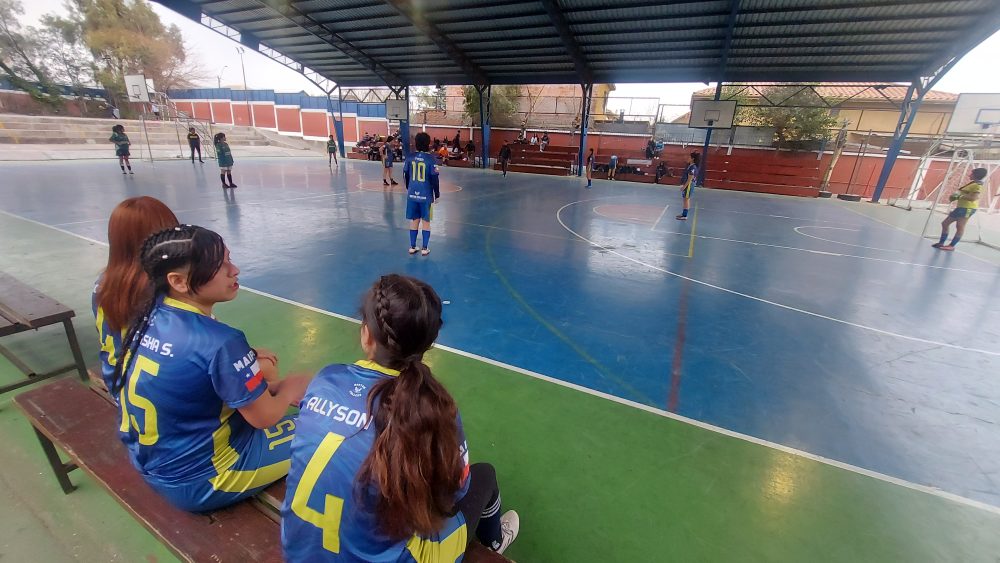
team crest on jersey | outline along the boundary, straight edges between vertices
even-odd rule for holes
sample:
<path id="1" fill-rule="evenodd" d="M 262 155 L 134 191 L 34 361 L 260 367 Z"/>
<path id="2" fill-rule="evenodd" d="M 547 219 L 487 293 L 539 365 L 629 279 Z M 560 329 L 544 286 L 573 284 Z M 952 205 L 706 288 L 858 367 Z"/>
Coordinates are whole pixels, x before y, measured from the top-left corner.
<path id="1" fill-rule="evenodd" d="M 354 397 L 358 397 L 358 398 L 362 397 L 363 393 L 366 389 L 366 385 L 359 383 L 355 383 L 352 389 L 349 394 Z"/>

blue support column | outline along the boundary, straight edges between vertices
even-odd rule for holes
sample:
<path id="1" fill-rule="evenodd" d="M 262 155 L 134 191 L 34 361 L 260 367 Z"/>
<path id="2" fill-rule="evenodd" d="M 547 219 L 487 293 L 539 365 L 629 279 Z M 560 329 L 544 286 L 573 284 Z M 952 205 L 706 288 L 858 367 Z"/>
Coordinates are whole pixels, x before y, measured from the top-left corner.
<path id="1" fill-rule="evenodd" d="M 926 90 L 917 87 L 916 83 L 911 82 L 900 110 L 900 116 L 894 134 L 893 139 L 887 152 L 886 157 L 872 196 L 871 202 L 876 203 L 878 202 L 885 187 L 903 143 L 914 120 Z M 918 93 L 916 99 L 912 99 L 914 92 Z"/>
<path id="2" fill-rule="evenodd" d="M 340 119 L 336 119 L 334 123 L 336 136 L 338 145 L 339 155 L 341 159 L 346 158 L 346 150 L 344 145 L 343 112 L 343 108 L 342 89 L 338 85 L 337 89 L 338 93 L 338 111 Z"/>
<path id="3" fill-rule="evenodd" d="M 491 86 L 482 87 L 476 86 L 479 96 L 479 103 L 480 123 L 482 134 L 482 145 L 480 150 L 481 160 L 481 167 L 485 169 L 490 167 L 489 161 L 490 151 L 489 152 L 490 140 L 490 124 L 491 102 Z"/>
<path id="4" fill-rule="evenodd" d="M 698 172 L 696 184 L 698 186 L 703 186 L 707 169 L 708 153 L 713 130 L 711 127 L 706 130 L 706 135 L 701 156 L 701 161 L 698 168 Z M 714 101 L 720 101 L 722 90 L 722 81 L 720 80 L 717 84 L 715 92 Z"/>
<path id="5" fill-rule="evenodd" d="M 590 114 L 592 100 L 593 84 L 581 84 L 582 94 L 580 132 L 580 146 L 578 151 L 577 176 L 583 175 L 586 165 L 585 158 L 586 144 L 589 118 Z"/>
<path id="6" fill-rule="evenodd" d="M 406 102 L 406 106 L 407 110 L 406 115 L 406 119 L 400 121 L 399 131 L 401 139 L 402 150 L 404 158 L 408 157 L 410 153 L 409 115 L 409 89 L 408 86 L 404 88 L 403 98 Z"/>

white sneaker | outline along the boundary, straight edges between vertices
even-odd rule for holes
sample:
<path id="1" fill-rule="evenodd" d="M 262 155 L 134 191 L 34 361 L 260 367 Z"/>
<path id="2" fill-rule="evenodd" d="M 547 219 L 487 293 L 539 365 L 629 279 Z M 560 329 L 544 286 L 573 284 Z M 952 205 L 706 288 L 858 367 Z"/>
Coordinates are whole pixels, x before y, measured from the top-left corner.
<path id="1" fill-rule="evenodd" d="M 421 251 L 421 255 L 424 256 L 428 256 L 430 252 L 429 248 L 423 248 Z"/>
<path id="2" fill-rule="evenodd" d="M 413 255 L 417 253 L 418 251 L 419 250 L 415 247 L 410 247 L 408 251 L 410 255 Z"/>
<path id="3" fill-rule="evenodd" d="M 513 542 L 516 538 L 519 532 L 519 516 L 515 511 L 510 510 L 501 515 L 501 524 L 502 538 L 500 546 L 495 552 L 502 554 Z"/>

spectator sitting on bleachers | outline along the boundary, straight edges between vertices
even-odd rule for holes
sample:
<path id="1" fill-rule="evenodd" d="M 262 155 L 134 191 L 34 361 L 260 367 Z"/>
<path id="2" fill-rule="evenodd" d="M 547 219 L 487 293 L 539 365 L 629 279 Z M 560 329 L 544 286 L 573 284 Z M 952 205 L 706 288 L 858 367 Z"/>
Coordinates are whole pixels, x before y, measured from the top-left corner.
<path id="1" fill-rule="evenodd" d="M 652 159 L 656 153 L 656 145 L 655 141 L 652 136 L 648 141 L 646 146 L 645 153 L 647 159 Z"/>
<path id="2" fill-rule="evenodd" d="M 467 143 L 465 147 L 465 151 L 467 155 L 470 159 L 474 156 L 476 148 L 474 143 L 471 138 Z"/>
<path id="3" fill-rule="evenodd" d="M 361 142 L 358 144 L 361 146 L 365 146 L 369 144 L 371 142 L 371 138 L 370 134 L 366 131 L 363 136 Z"/>
<path id="4" fill-rule="evenodd" d="M 540 142 L 540 152 L 544 152 L 545 149 L 548 145 L 550 141 L 549 137 L 547 133 L 548 132 L 544 132 Z"/>
<path id="5" fill-rule="evenodd" d="M 655 183 L 659 184 L 661 177 L 668 176 L 668 172 L 666 164 L 664 161 L 660 160 L 656 168 Z"/>
<path id="6" fill-rule="evenodd" d="M 533 133 L 530 140 L 530 145 L 534 146 L 538 145 L 539 141 L 538 137 Z"/>

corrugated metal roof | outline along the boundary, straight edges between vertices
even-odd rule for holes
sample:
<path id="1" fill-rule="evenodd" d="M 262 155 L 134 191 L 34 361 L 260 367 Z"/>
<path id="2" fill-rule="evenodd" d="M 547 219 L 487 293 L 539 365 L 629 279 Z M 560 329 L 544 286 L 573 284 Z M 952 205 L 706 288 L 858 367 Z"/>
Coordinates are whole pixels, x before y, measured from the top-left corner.
<path id="1" fill-rule="evenodd" d="M 256 47 L 256 41 L 312 67 L 325 77 L 344 86 L 415 85 L 454 83 L 522 83 L 696 81 L 858 81 L 907 82 L 930 74 L 956 56 L 960 56 L 1000 28 L 1000 0 L 680 0 L 672 2 L 644 0 L 346 0 L 158 0 L 162 4 L 196 20 L 196 9 L 246 36 L 243 42 Z"/>

